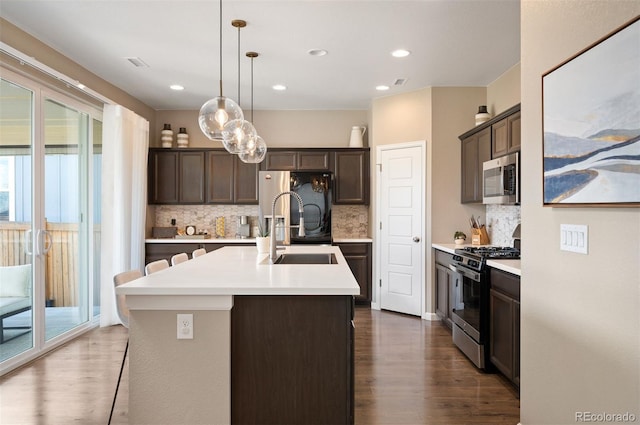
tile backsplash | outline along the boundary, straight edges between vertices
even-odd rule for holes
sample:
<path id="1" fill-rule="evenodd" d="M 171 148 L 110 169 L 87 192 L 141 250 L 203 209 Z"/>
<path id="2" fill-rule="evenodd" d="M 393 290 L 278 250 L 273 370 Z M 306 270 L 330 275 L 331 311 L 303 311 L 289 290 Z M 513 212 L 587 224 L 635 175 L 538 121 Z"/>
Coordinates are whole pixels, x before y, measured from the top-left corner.
<path id="1" fill-rule="evenodd" d="M 518 205 L 496 205 L 488 204 L 486 207 L 486 223 L 491 245 L 498 246 L 513 246 L 512 234 L 516 227 L 521 221 L 521 207 Z"/>
<path id="2" fill-rule="evenodd" d="M 257 205 L 157 205 L 155 209 L 155 221 L 153 226 L 160 227 L 170 227 L 172 218 L 176 220 L 176 227 L 182 231 L 187 225 L 194 225 L 198 231 L 206 231 L 210 234 L 215 234 L 215 226 L 216 218 L 225 217 L 225 238 L 235 238 L 237 233 L 238 217 L 242 215 L 249 216 L 251 228 L 257 225 L 257 219 L 259 212 Z M 368 236 L 368 207 L 363 205 L 333 205 L 332 210 L 332 234 L 334 238 L 363 238 Z"/>
<path id="3" fill-rule="evenodd" d="M 171 218 L 176 220 L 176 226 L 179 230 L 183 230 L 187 225 L 195 225 L 198 232 L 202 230 L 214 236 L 216 228 L 216 218 L 221 217 L 225 217 L 225 238 L 235 238 L 237 233 L 238 217 L 242 215 L 246 215 L 251 217 L 250 225 L 252 229 L 257 223 L 258 209 L 258 205 L 159 205 L 155 207 L 155 221 L 154 226 L 163 227 L 171 226 Z"/>
<path id="4" fill-rule="evenodd" d="M 332 234 L 333 238 L 365 238 L 369 236 L 368 222 L 369 220 L 369 211 L 367 206 L 363 205 L 334 205 L 332 208 Z"/>

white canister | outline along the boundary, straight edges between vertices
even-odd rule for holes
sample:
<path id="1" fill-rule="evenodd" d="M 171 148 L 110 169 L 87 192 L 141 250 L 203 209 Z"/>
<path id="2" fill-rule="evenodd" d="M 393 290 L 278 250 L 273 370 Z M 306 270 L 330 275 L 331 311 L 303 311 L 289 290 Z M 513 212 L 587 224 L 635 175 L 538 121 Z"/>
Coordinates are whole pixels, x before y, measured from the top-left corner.
<path id="1" fill-rule="evenodd" d="M 475 116 L 476 127 L 477 126 L 491 119 L 491 115 L 488 113 L 486 105 L 483 105 L 479 106 L 478 112 Z"/>
<path id="2" fill-rule="evenodd" d="M 365 133 L 367 128 L 363 126 L 353 126 L 351 132 L 349 147 L 355 148 L 359 148 L 363 147 L 363 137 Z"/>
<path id="3" fill-rule="evenodd" d="M 173 132 L 171 128 L 170 124 L 164 124 L 164 128 L 161 132 L 161 139 L 162 147 L 165 148 L 171 148 L 173 143 Z"/>
<path id="4" fill-rule="evenodd" d="M 177 146 L 180 148 L 184 148 L 188 147 L 189 139 L 189 137 L 186 131 L 186 128 L 181 127 L 178 134 L 177 135 Z"/>

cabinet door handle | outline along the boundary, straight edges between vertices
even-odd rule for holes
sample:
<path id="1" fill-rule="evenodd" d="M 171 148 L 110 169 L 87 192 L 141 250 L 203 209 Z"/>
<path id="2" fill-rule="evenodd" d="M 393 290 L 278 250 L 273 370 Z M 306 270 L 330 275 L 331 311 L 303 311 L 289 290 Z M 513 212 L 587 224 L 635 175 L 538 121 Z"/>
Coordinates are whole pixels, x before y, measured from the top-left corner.
<path id="1" fill-rule="evenodd" d="M 417 242 L 416 243 L 420 242 L 420 237 L 416 236 L 413 237 L 413 242 Z"/>

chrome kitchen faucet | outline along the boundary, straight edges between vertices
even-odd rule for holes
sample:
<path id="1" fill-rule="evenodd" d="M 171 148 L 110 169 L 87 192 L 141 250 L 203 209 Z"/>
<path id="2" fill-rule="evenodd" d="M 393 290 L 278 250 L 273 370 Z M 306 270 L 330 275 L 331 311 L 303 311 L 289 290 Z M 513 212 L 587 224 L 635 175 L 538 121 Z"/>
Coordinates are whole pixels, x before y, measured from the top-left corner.
<path id="1" fill-rule="evenodd" d="M 272 217 L 270 229 L 270 254 L 269 256 L 272 263 L 277 259 L 275 230 L 276 228 L 275 221 L 275 212 L 277 200 L 282 196 L 287 194 L 294 197 L 297 200 L 299 208 L 299 216 L 298 237 L 305 237 L 303 212 L 304 213 L 303 207 L 304 209 L 303 201 L 299 194 L 292 191 L 285 191 L 275 196 L 275 197 L 272 203 Z"/>

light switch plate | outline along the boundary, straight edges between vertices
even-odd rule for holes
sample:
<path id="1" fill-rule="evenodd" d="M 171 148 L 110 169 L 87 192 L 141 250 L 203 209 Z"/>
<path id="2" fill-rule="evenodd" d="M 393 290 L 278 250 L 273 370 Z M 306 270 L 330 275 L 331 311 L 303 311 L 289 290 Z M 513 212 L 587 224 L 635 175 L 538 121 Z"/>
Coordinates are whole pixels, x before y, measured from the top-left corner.
<path id="1" fill-rule="evenodd" d="M 560 229 L 560 250 L 573 252 L 577 253 L 588 254 L 588 227 L 585 225 L 561 224 Z"/>

